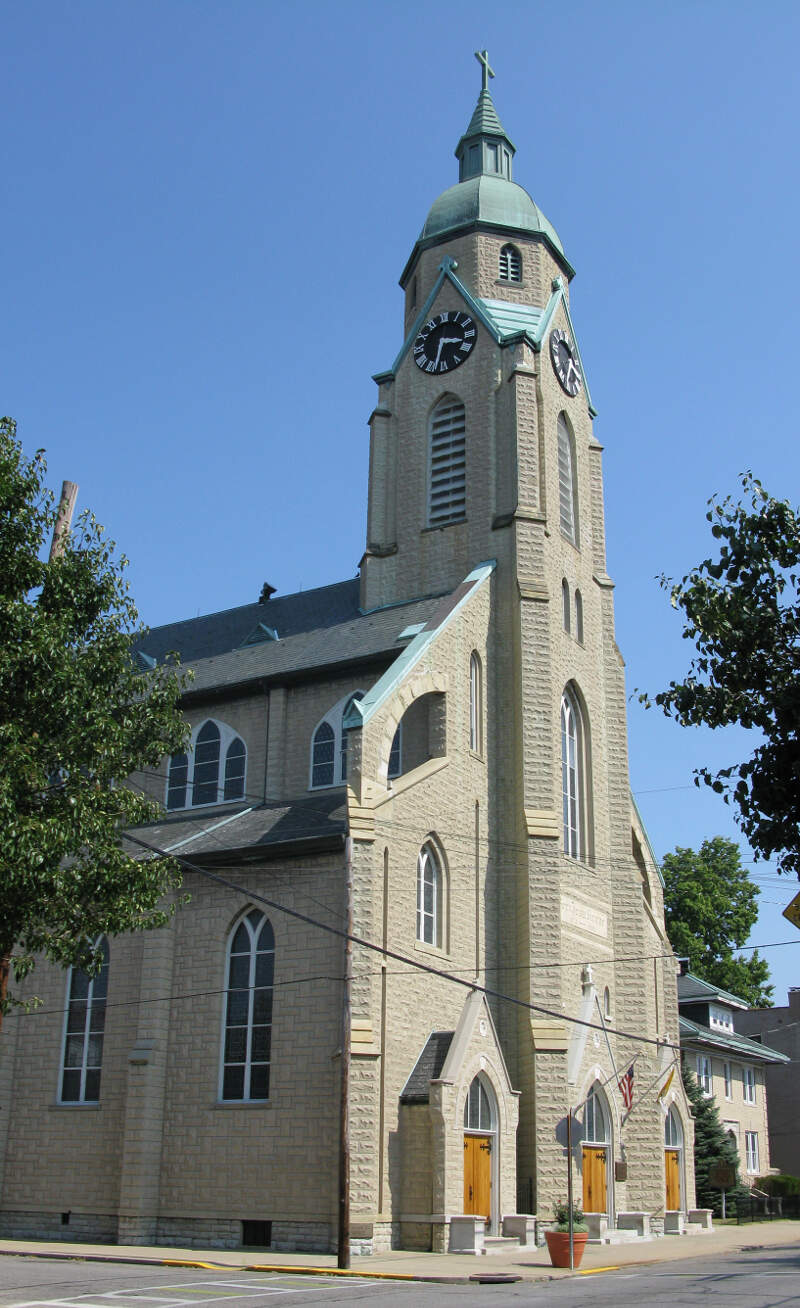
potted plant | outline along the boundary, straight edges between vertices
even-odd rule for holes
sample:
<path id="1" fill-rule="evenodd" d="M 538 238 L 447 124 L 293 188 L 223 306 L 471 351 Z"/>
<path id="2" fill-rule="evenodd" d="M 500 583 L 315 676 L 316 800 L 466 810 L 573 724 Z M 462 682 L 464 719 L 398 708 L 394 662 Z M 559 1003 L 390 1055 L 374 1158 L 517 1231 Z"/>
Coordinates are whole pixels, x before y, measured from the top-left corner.
<path id="1" fill-rule="evenodd" d="M 555 1204 L 553 1210 L 556 1221 L 556 1228 L 546 1230 L 545 1236 L 553 1267 L 570 1267 L 570 1205 L 566 1202 L 560 1201 Z M 573 1233 L 573 1265 L 576 1269 L 580 1264 L 588 1237 L 588 1231 L 580 1204 L 572 1203 Z"/>

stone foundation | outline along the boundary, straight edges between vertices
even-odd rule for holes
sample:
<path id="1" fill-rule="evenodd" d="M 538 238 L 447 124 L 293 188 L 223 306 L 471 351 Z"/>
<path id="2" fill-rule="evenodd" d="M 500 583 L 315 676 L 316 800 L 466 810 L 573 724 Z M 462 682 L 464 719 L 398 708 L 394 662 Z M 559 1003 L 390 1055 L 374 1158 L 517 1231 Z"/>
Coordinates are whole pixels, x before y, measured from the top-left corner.
<path id="1" fill-rule="evenodd" d="M 78 1213 L 6 1211 L 0 1213 L 0 1238 L 13 1239 L 26 1239 L 71 1242 L 118 1243 L 118 1220 L 116 1215 Z"/>

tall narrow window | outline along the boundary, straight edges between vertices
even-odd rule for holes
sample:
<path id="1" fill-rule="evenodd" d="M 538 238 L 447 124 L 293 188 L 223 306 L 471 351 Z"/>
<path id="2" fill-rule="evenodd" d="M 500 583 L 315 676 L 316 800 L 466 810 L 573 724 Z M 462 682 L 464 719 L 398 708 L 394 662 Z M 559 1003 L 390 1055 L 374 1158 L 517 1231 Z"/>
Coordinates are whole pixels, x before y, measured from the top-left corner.
<path id="1" fill-rule="evenodd" d="M 561 698 L 562 787 L 563 833 L 564 852 L 570 857 L 581 859 L 586 857 L 585 770 L 584 743 L 584 729 L 577 701 L 568 688 Z"/>
<path id="2" fill-rule="evenodd" d="M 334 784 L 334 766 L 335 734 L 331 725 L 327 722 L 322 722 L 314 733 L 312 751 L 312 786 L 325 786 Z"/>
<path id="3" fill-rule="evenodd" d="M 198 734 L 195 746 L 192 800 L 193 805 L 213 803 L 217 800 L 220 752 L 220 732 L 215 723 L 209 720 L 203 726 Z"/>
<path id="4" fill-rule="evenodd" d="M 483 714 L 482 703 L 482 671 L 480 658 L 477 652 L 473 651 L 470 660 L 470 749 L 477 754 L 482 754 L 482 718 Z"/>
<path id="5" fill-rule="evenodd" d="M 442 869 L 436 851 L 430 842 L 426 842 L 419 854 L 417 872 L 417 939 L 424 943 L 439 946 L 441 942 Z"/>
<path id="6" fill-rule="evenodd" d="M 559 508 L 561 533 L 573 544 L 578 545 L 577 491 L 576 486 L 574 451 L 574 441 L 565 417 L 562 413 L 558 418 L 557 431 L 558 469 L 559 483 Z"/>
<path id="7" fill-rule="evenodd" d="M 580 590 L 576 590 L 575 595 L 575 636 L 579 643 L 583 644 L 584 638 L 584 629 L 583 602 Z"/>
<path id="8" fill-rule="evenodd" d="M 246 757 L 244 743 L 238 736 L 229 745 L 226 753 L 224 785 L 224 800 L 230 800 L 240 798 L 244 795 L 245 762 Z"/>
<path id="9" fill-rule="evenodd" d="M 571 629 L 571 604 L 569 584 L 565 578 L 562 581 L 562 614 L 563 628 L 566 633 L 569 633 Z"/>
<path id="10" fill-rule="evenodd" d="M 751 1104 L 755 1104 L 756 1100 L 756 1095 L 755 1072 L 753 1068 L 744 1066 L 742 1070 L 743 1094 L 744 1102 Z"/>
<path id="11" fill-rule="evenodd" d="M 465 429 L 465 406 L 453 396 L 447 396 L 438 403 L 431 416 L 430 429 L 429 525 L 438 526 L 463 519 L 465 515 L 466 473 Z"/>
<path id="12" fill-rule="evenodd" d="M 758 1136 L 757 1132 L 745 1131 L 746 1158 L 746 1169 L 748 1173 L 758 1173 L 759 1169 L 759 1157 Z"/>
<path id="13" fill-rule="evenodd" d="M 251 909 L 236 927 L 229 942 L 221 1087 L 221 1099 L 247 1102 L 266 1100 L 269 1096 L 274 960 L 274 934 L 269 920 L 260 912 Z"/>
<path id="14" fill-rule="evenodd" d="M 486 1087 L 480 1076 L 476 1076 L 471 1082 L 464 1109 L 464 1129 L 483 1133 L 492 1132 L 494 1125 L 492 1107 L 492 1103 Z"/>
<path id="15" fill-rule="evenodd" d="M 167 809 L 179 809 L 186 807 L 186 801 L 188 778 L 188 757 L 186 753 L 180 753 L 172 756 L 169 764 L 167 798 Z"/>
<path id="16" fill-rule="evenodd" d="M 388 779 L 393 779 L 399 777 L 402 772 L 402 720 L 398 725 L 394 735 L 390 749 L 387 772 Z"/>
<path id="17" fill-rule="evenodd" d="M 74 968 L 70 970 L 63 1057 L 60 1100 L 65 1103 L 95 1102 L 99 1099 L 109 964 L 109 946 L 104 936 L 98 944 L 103 959 L 100 971 L 93 976 Z"/>
<path id="18" fill-rule="evenodd" d="M 712 1096 L 712 1079 L 711 1060 L 707 1055 L 697 1054 L 697 1079 L 703 1094 L 707 1097 Z"/>
<path id="19" fill-rule="evenodd" d="M 512 244 L 506 244 L 501 248 L 499 259 L 499 280 L 519 283 L 522 279 L 522 263 L 519 251 Z"/>

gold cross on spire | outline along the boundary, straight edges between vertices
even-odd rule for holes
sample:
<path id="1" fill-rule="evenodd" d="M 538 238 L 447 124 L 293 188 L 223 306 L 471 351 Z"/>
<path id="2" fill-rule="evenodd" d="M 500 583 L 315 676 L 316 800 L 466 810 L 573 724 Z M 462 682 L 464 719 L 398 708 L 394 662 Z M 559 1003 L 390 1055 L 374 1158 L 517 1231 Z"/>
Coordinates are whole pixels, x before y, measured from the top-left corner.
<path id="1" fill-rule="evenodd" d="M 488 84 L 489 78 L 494 78 L 495 74 L 489 65 L 487 49 L 479 52 L 475 51 L 475 56 L 482 67 L 482 91 L 488 91 Z"/>

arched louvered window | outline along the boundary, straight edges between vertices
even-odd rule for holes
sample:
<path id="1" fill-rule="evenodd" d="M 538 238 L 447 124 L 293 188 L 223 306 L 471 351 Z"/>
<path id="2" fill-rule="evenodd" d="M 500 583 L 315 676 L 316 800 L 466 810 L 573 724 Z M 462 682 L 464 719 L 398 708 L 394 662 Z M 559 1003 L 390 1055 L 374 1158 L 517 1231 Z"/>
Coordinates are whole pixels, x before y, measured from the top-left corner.
<path id="1" fill-rule="evenodd" d="M 519 250 L 511 244 L 507 244 L 502 247 L 499 257 L 499 280 L 518 283 L 522 281 L 522 262 Z"/>
<path id="2" fill-rule="evenodd" d="M 438 526 L 463 519 L 465 515 L 466 474 L 465 427 L 465 409 L 463 404 L 453 396 L 446 396 L 435 407 L 430 419 L 429 526 Z"/>
<path id="3" fill-rule="evenodd" d="M 85 972 L 75 968 L 70 969 L 68 981 L 68 996 L 63 1049 L 60 1101 L 64 1103 L 99 1102 L 109 965 L 109 949 L 107 939 L 103 936 L 97 944 L 102 956 L 102 964 L 98 972 L 91 977 Z"/>
<path id="4" fill-rule="evenodd" d="M 560 414 L 557 425 L 558 473 L 559 483 L 559 511 L 561 532 L 573 544 L 578 545 L 577 489 L 575 471 L 574 440 L 565 416 Z"/>
<path id="5" fill-rule="evenodd" d="M 470 749 L 477 754 L 482 754 L 482 745 L 483 709 L 482 705 L 483 695 L 481 660 L 476 650 L 472 652 L 470 660 Z"/>
<path id="6" fill-rule="evenodd" d="M 570 589 L 566 577 L 562 581 L 562 614 L 563 628 L 565 632 L 569 633 L 571 629 L 571 608 Z"/>
<path id="7" fill-rule="evenodd" d="M 562 696 L 561 707 L 563 841 L 564 853 L 573 858 L 582 859 L 586 858 L 586 796 L 585 733 L 578 702 L 568 687 Z"/>
<path id="8" fill-rule="evenodd" d="M 261 1101 L 268 1099 L 271 1061 L 271 1036 L 275 948 L 273 931 L 269 920 L 260 912 L 251 909 L 237 925 L 231 935 L 228 948 L 223 1045 L 220 1096 L 222 1100 Z"/>
<path id="9" fill-rule="evenodd" d="M 437 946 L 441 945 L 441 929 L 443 880 L 441 863 L 437 851 L 431 842 L 427 841 L 423 846 L 418 857 L 417 874 L 417 938 L 420 942 Z"/>
<path id="10" fill-rule="evenodd" d="M 323 721 L 317 728 L 313 736 L 312 755 L 312 787 L 331 785 L 334 783 L 335 740 L 335 733 L 332 726 L 327 721 Z"/>
<path id="11" fill-rule="evenodd" d="M 575 595 L 575 633 L 577 641 L 582 644 L 584 640 L 584 631 L 583 602 L 580 590 L 576 590 Z"/>

